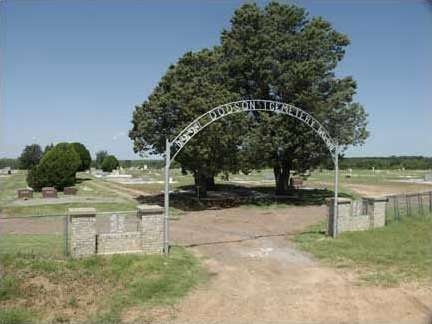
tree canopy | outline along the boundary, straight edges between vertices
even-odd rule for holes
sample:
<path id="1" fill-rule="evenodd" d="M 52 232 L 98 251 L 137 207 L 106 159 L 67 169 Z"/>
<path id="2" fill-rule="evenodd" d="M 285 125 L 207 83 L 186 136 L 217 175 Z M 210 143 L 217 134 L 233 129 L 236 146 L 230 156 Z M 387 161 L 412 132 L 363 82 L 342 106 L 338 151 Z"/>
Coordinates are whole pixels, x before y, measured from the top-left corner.
<path id="1" fill-rule="evenodd" d="M 96 166 L 97 168 L 101 168 L 104 160 L 108 155 L 108 152 L 104 150 L 102 150 L 97 152 L 96 153 Z"/>
<path id="2" fill-rule="evenodd" d="M 113 155 L 107 155 L 104 159 L 102 163 L 101 167 L 104 172 L 111 172 L 118 167 L 119 167 L 119 162 L 115 156 Z"/>
<path id="3" fill-rule="evenodd" d="M 319 17 L 309 19 L 305 10 L 293 5 L 285 5 L 272 2 L 262 9 L 255 4 L 245 4 L 236 11 L 231 21 L 231 27 L 222 33 L 222 48 L 224 52 L 226 70 L 229 76 L 230 86 L 241 94 L 244 99 L 256 98 L 282 101 L 298 107 L 310 113 L 324 125 L 338 142 L 342 150 L 348 145 L 361 144 L 367 136 L 366 125 L 366 113 L 361 105 L 352 102 L 356 89 L 356 83 L 351 77 L 339 78 L 335 77 L 334 69 L 343 57 L 349 41 L 347 36 L 334 30 L 330 23 Z M 255 125 L 244 139 L 243 146 L 246 163 L 255 168 L 269 166 L 274 169 L 277 193 L 285 193 L 289 187 L 290 171 L 295 170 L 300 172 L 318 165 L 328 154 L 327 148 L 308 126 L 284 115 L 261 112 L 256 114 Z"/>
<path id="4" fill-rule="evenodd" d="M 227 89 L 223 73 L 220 69 L 221 65 L 221 52 L 217 49 L 203 50 L 196 53 L 188 52 L 173 66 L 168 71 L 145 103 L 136 107 L 133 118 L 133 127 L 129 135 L 134 141 L 134 148 L 136 152 L 148 150 L 152 153 L 163 153 L 165 149 L 165 140 L 168 136 L 171 140 L 195 118 L 218 105 L 239 99 L 239 95 Z M 192 173 L 195 179 L 195 183 L 201 187 L 201 195 L 205 195 L 207 186 L 212 185 L 214 176 L 223 170 L 237 171 L 239 167 L 237 160 L 242 131 L 239 127 L 240 120 L 234 116 L 217 123 L 213 124 L 206 129 L 205 134 L 198 134 L 182 151 L 177 158 L 183 169 Z"/>
<path id="5" fill-rule="evenodd" d="M 27 180 L 28 185 L 36 191 L 40 191 L 43 187 L 52 186 L 59 190 L 63 190 L 64 187 L 74 185 L 76 180 L 75 176 L 81 162 L 79 155 L 69 143 L 58 143 L 43 156 L 38 165 L 34 166 L 28 173 Z"/>
<path id="6" fill-rule="evenodd" d="M 23 151 L 19 158 L 19 168 L 22 169 L 26 169 L 28 170 L 38 164 L 43 155 L 42 149 L 41 149 L 40 145 L 36 144 L 32 144 L 26 146 Z"/>
<path id="7" fill-rule="evenodd" d="M 222 33 L 220 46 L 210 49 L 186 53 L 175 65 L 171 66 L 147 100 L 135 108 L 130 134 L 136 153 L 148 150 L 154 153 L 163 153 L 165 137 L 171 139 L 199 115 L 221 104 L 240 99 L 264 99 L 280 101 L 294 105 L 308 112 L 321 122 L 338 142 L 342 152 L 349 145 L 360 145 L 368 136 L 366 129 L 367 115 L 361 105 L 353 101 L 356 90 L 356 83 L 352 77 L 337 78 L 334 71 L 338 63 L 343 57 L 350 40 L 347 36 L 337 31 L 323 18 L 309 18 L 305 10 L 296 6 L 271 2 L 262 9 L 255 4 L 244 4 L 233 14 L 230 27 Z M 326 146 L 308 126 L 284 115 L 265 112 L 255 112 L 244 116 L 232 115 L 212 124 L 192 139 L 182 150 L 176 159 L 184 170 L 193 172 L 197 184 L 203 186 L 207 180 L 222 171 L 234 171 L 271 166 L 275 172 L 276 193 L 283 194 L 288 191 L 291 171 L 301 172 L 314 167 L 329 156 Z"/>
<path id="8" fill-rule="evenodd" d="M 73 147 L 80 157 L 81 162 L 78 171 L 84 171 L 89 169 L 91 164 L 91 157 L 90 153 L 86 147 L 82 144 L 77 142 L 69 144 Z"/>

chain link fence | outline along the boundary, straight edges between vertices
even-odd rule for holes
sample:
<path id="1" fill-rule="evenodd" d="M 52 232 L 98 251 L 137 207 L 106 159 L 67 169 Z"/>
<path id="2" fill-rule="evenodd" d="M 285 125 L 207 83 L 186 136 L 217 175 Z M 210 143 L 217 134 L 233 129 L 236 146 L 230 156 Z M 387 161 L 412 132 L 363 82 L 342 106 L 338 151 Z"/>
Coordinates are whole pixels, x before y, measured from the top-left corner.
<path id="1" fill-rule="evenodd" d="M 66 228 L 68 219 L 66 214 L 61 215 L 33 215 L 25 216 L 0 218 L 0 254 L 17 254 L 40 255 L 50 257 L 61 258 L 66 254 L 65 245 L 67 238 Z"/>
<path id="2" fill-rule="evenodd" d="M 32 215 L 0 218 L 0 255 L 14 254 L 29 255 L 27 256 L 35 255 L 59 259 L 64 258 L 68 255 L 70 243 L 69 226 L 69 219 L 67 214 L 57 214 L 55 215 Z M 136 210 L 124 211 L 101 212 L 96 214 L 96 229 L 98 233 L 107 233 L 119 231 L 136 231 L 139 223 Z"/>
<path id="3" fill-rule="evenodd" d="M 432 191 L 425 191 L 427 192 L 412 193 L 393 195 L 388 196 L 388 202 L 386 206 L 386 215 L 387 221 L 398 221 L 405 217 L 421 216 L 432 215 Z"/>

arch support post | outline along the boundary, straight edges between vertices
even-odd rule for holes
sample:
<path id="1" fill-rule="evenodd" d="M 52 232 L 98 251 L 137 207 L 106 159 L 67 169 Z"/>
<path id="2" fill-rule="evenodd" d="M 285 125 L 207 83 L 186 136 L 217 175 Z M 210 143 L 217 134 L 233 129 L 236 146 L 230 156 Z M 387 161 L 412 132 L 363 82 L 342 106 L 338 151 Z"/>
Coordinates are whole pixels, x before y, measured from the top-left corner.
<path id="1" fill-rule="evenodd" d="M 336 238 L 338 229 L 337 227 L 338 217 L 338 201 L 339 181 L 339 169 L 338 160 L 339 150 L 337 142 L 335 147 L 334 164 L 334 208 L 333 229 L 333 238 Z"/>
<path id="2" fill-rule="evenodd" d="M 165 160 L 164 189 L 164 240 L 163 249 L 166 256 L 169 254 L 169 195 L 170 161 L 170 143 L 167 137 L 166 141 Z"/>

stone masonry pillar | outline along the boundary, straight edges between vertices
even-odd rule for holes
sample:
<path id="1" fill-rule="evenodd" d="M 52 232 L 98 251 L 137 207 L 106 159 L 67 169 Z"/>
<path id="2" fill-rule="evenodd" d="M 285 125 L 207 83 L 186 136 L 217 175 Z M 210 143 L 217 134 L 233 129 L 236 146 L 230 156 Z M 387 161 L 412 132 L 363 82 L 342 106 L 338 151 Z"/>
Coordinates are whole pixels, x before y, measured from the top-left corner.
<path id="1" fill-rule="evenodd" d="M 159 254 L 163 253 L 164 239 L 164 210 L 162 207 L 155 205 L 139 205 L 137 208 L 137 216 L 140 221 L 138 231 L 140 231 L 142 236 L 142 247 L 143 253 L 148 254 Z"/>
<path id="2" fill-rule="evenodd" d="M 368 215 L 370 219 L 370 228 L 375 228 L 384 227 L 385 225 L 385 218 L 386 206 L 388 199 L 389 198 L 383 197 L 364 197 L 367 201 L 367 209 Z"/>
<path id="3" fill-rule="evenodd" d="M 338 198 L 338 218 L 336 226 L 336 236 L 341 233 L 349 229 L 350 227 L 350 221 L 352 210 L 351 202 L 352 203 L 351 199 L 345 198 Z M 333 225 L 335 216 L 334 209 L 334 198 L 327 199 L 327 203 L 329 210 L 328 217 L 328 230 L 327 232 L 329 236 L 333 236 Z"/>
<path id="4" fill-rule="evenodd" d="M 96 254 L 96 212 L 95 208 L 69 208 L 68 211 L 70 226 L 70 251 L 72 257 L 82 257 L 91 256 Z"/>

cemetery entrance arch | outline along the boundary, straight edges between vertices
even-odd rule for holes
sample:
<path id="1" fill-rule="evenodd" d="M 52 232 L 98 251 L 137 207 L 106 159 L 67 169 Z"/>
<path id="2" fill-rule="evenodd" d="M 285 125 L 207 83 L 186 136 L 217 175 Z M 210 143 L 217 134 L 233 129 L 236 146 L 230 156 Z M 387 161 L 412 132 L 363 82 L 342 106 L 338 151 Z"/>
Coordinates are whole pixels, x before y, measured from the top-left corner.
<path id="1" fill-rule="evenodd" d="M 186 144 L 197 134 L 212 123 L 226 116 L 237 113 L 255 111 L 264 111 L 288 115 L 299 120 L 311 128 L 325 143 L 332 157 L 334 164 L 334 206 L 335 220 L 333 223 L 333 236 L 336 236 L 337 230 L 337 222 L 338 206 L 337 202 L 338 194 L 338 156 L 339 150 L 337 141 L 332 138 L 329 133 L 318 120 L 305 111 L 292 105 L 276 101 L 256 99 L 258 100 L 244 100 L 228 103 L 214 108 L 205 113 L 194 120 L 177 135 L 172 141 L 166 138 L 165 165 L 164 213 L 164 252 L 168 255 L 169 247 L 169 181 L 170 167 L 175 158 Z"/>

